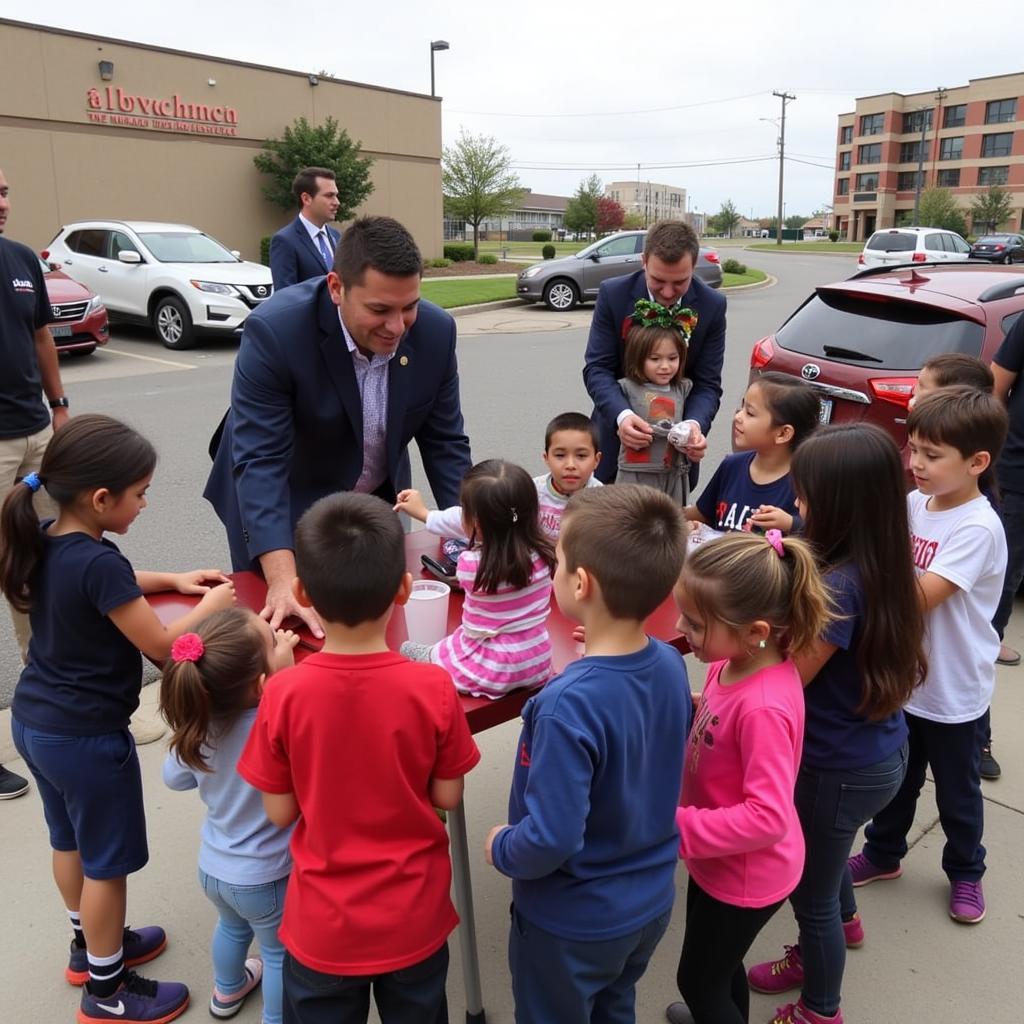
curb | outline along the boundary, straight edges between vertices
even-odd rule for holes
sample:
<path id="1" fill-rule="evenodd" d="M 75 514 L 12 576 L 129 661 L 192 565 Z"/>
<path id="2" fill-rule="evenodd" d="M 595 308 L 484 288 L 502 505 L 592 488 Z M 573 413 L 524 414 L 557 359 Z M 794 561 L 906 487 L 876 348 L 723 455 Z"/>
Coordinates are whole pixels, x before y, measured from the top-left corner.
<path id="1" fill-rule="evenodd" d="M 856 259 L 859 253 L 839 251 L 841 252 L 835 252 L 816 250 L 810 250 L 788 249 L 784 247 L 780 249 L 768 249 L 756 248 L 745 246 L 742 250 L 756 254 L 772 254 L 824 256 L 831 258 L 842 257 Z"/>
<path id="2" fill-rule="evenodd" d="M 722 292 L 729 294 L 740 291 L 747 290 L 751 290 L 766 289 L 774 286 L 778 283 L 778 279 L 774 276 L 764 271 L 766 275 L 765 280 L 748 284 L 731 286 L 718 289 Z"/>
<path id="3" fill-rule="evenodd" d="M 518 298 L 513 298 L 504 300 L 453 307 L 444 310 L 454 317 L 464 316 L 474 313 L 516 307 L 528 308 L 528 304 Z"/>

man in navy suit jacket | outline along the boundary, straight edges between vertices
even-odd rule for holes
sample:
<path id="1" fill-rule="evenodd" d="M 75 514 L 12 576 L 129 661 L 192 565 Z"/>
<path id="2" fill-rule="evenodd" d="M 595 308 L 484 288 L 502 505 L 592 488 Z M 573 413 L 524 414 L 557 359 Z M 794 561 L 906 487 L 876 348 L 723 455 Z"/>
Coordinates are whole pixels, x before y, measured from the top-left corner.
<path id="1" fill-rule="evenodd" d="M 340 233 L 328 224 L 334 220 L 340 205 L 334 170 L 310 166 L 299 172 L 291 187 L 301 209 L 297 217 L 273 236 L 270 247 L 270 264 L 275 291 L 307 279 L 325 275 L 333 266 L 333 257 L 340 239 Z"/>
<path id="2" fill-rule="evenodd" d="M 702 435 L 686 451 L 694 464 L 706 453 L 706 436 L 720 404 L 726 325 L 726 298 L 699 280 L 693 273 L 699 254 L 699 240 L 690 226 L 680 221 L 661 221 L 648 231 L 642 258 L 643 269 L 631 275 L 611 279 L 601 283 L 585 354 L 584 383 L 595 405 L 592 417 L 600 428 L 602 459 L 595 475 L 605 483 L 615 480 L 620 442 L 638 450 L 650 444 L 652 428 L 632 412 L 617 382 L 623 375 L 624 327 L 639 297 L 658 302 L 668 308 L 677 305 L 692 308 L 697 314 L 697 324 L 689 340 L 685 374 L 694 384 L 685 404 L 685 418 L 699 423 Z M 691 487 L 696 481 L 696 465 L 691 471 Z"/>
<path id="3" fill-rule="evenodd" d="M 394 503 L 397 491 L 411 484 L 407 444 L 415 438 L 438 507 L 457 505 L 461 480 L 472 463 L 460 405 L 455 322 L 449 314 L 420 298 L 421 254 L 406 229 L 388 217 L 366 217 L 353 222 L 336 263 L 337 271 L 275 294 L 246 319 L 234 371 L 231 402 L 204 494 L 227 528 L 233 568 L 262 570 L 269 588 L 264 614 L 275 628 L 288 614 L 302 617 L 319 636 L 320 625 L 311 609 L 300 608 L 290 589 L 295 575 L 293 532 L 298 519 L 317 499 L 340 490 L 367 491 Z"/>

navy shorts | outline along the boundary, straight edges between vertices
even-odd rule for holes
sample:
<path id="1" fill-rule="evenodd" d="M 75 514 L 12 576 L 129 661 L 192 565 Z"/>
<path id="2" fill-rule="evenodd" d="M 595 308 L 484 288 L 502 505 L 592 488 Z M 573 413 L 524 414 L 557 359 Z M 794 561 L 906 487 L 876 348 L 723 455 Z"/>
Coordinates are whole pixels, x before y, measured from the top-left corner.
<path id="1" fill-rule="evenodd" d="M 52 849 L 62 852 L 79 851 L 86 878 L 101 880 L 120 878 L 141 869 L 149 861 L 140 767 L 134 740 L 127 729 L 93 736 L 68 736 L 40 732 L 12 718 L 12 731 L 15 744 L 36 781 L 43 804 Z"/>

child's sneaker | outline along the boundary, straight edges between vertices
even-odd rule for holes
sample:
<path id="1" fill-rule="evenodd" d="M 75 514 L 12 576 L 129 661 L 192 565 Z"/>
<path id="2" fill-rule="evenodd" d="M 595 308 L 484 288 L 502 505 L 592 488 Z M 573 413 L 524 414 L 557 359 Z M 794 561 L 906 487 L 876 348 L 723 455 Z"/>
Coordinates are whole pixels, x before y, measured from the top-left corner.
<path id="1" fill-rule="evenodd" d="M 865 934 L 862 921 L 860 918 L 859 913 L 855 913 L 853 917 L 848 921 L 843 921 L 842 923 L 844 934 L 845 944 L 848 949 L 856 949 L 863 945 Z"/>
<path id="2" fill-rule="evenodd" d="M 166 948 L 167 942 L 166 935 L 163 929 L 157 926 L 150 926 L 137 929 L 125 928 L 123 942 L 125 965 L 128 969 L 155 959 Z M 87 950 L 72 941 L 70 949 L 69 963 L 64 974 L 68 983 L 75 986 L 83 986 L 89 977 Z"/>
<path id="3" fill-rule="evenodd" d="M 804 977 L 799 945 L 784 946 L 784 957 L 779 960 L 757 964 L 748 970 L 748 984 L 756 991 L 768 994 L 775 994 L 802 986 Z M 842 922 L 846 948 L 859 948 L 864 942 L 864 929 L 858 913 L 851 920 Z"/>
<path id="4" fill-rule="evenodd" d="M 949 909 L 950 916 L 958 922 L 972 924 L 980 922 L 984 918 L 986 911 L 986 906 L 981 882 L 959 881 L 952 881 L 950 894 Z"/>
<path id="5" fill-rule="evenodd" d="M 834 1016 L 823 1016 L 811 1010 L 803 1004 L 801 999 L 794 1003 L 778 1008 L 775 1015 L 768 1024 L 843 1024 L 842 1011 L 838 1010 Z"/>
<path id="6" fill-rule="evenodd" d="M 263 972 L 263 961 L 259 958 L 248 958 L 245 962 L 244 968 L 246 976 L 246 981 L 242 988 L 235 992 L 228 994 L 222 994 L 215 987 L 210 1004 L 210 1015 L 219 1018 L 229 1018 L 235 1016 L 241 1009 L 248 995 L 261 983 Z"/>
<path id="7" fill-rule="evenodd" d="M 185 985 L 174 982 L 158 982 L 141 977 L 132 971 L 127 971 L 123 982 L 113 995 L 104 998 L 92 995 L 87 986 L 83 989 L 80 1007 L 77 1014 L 78 1024 L 107 1024 L 112 1021 L 121 1024 L 165 1024 L 184 1013 L 189 1003 L 189 991 Z"/>
<path id="8" fill-rule="evenodd" d="M 879 867 L 869 860 L 863 852 L 849 858 L 848 863 L 851 872 L 853 887 L 859 887 L 876 881 L 900 878 L 902 872 L 901 866 L 897 865 L 895 869 L 887 871 Z"/>

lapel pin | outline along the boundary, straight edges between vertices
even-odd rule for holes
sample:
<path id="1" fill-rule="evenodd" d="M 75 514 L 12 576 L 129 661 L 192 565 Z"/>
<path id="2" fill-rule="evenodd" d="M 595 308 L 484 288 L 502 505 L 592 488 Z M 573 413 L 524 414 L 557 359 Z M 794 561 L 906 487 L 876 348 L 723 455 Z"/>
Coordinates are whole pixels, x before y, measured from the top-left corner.
<path id="1" fill-rule="evenodd" d="M 408 365 L 409 360 L 407 356 L 401 356 L 399 361 L 400 365 L 404 367 L 404 366 Z"/>

